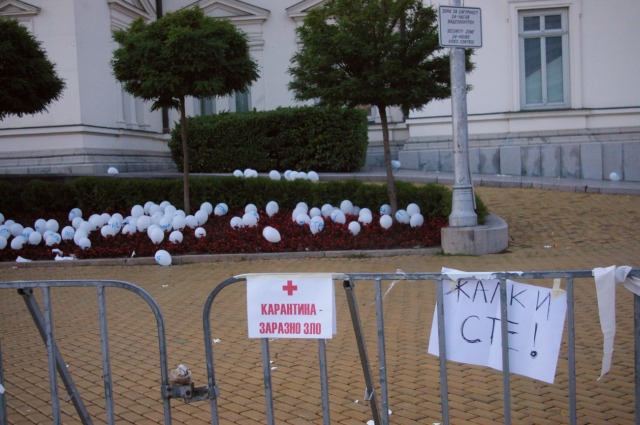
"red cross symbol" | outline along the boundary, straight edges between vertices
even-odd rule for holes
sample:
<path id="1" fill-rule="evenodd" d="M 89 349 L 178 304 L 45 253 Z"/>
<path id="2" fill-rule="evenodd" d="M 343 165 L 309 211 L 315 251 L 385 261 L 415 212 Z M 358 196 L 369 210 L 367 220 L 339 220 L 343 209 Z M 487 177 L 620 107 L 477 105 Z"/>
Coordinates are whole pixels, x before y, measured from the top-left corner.
<path id="1" fill-rule="evenodd" d="M 299 288 L 295 285 L 293 285 L 291 280 L 287 280 L 287 285 L 285 285 L 282 287 L 283 291 L 287 291 L 288 295 L 288 296 L 292 296 L 294 291 L 295 291 Z"/>

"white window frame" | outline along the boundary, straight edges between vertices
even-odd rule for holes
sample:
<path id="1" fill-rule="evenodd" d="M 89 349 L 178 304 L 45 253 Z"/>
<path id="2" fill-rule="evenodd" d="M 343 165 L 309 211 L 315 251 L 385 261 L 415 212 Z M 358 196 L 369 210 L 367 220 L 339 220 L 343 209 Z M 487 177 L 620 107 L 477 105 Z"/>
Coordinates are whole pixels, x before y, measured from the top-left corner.
<path id="1" fill-rule="evenodd" d="M 519 70 L 520 108 L 526 110 L 565 109 L 571 107 L 571 79 L 569 41 L 569 12 L 568 8 L 551 8 L 547 9 L 538 9 L 520 10 L 518 13 L 518 36 Z M 542 84 L 543 94 L 541 103 L 526 103 L 526 88 L 525 59 L 524 50 L 525 38 L 537 38 L 541 39 L 541 60 L 542 64 L 546 64 L 545 55 L 545 37 L 561 37 L 562 42 L 562 68 L 563 90 L 563 100 L 560 102 L 548 102 L 546 88 L 547 84 L 546 75 L 546 67 L 542 66 Z M 544 16 L 553 15 L 559 15 L 561 16 L 561 28 L 552 30 L 541 29 L 538 31 L 524 31 L 524 17 L 539 16 L 544 22 Z"/>

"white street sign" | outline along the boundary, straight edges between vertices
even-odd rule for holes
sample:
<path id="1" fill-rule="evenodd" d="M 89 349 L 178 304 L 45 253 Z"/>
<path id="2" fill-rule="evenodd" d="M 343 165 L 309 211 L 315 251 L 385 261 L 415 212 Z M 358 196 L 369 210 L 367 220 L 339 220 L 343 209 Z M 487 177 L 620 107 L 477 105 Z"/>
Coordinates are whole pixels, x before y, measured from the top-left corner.
<path id="1" fill-rule="evenodd" d="M 472 48 L 482 47 L 481 8 L 473 8 L 450 6 L 439 6 L 439 38 L 441 47 L 449 47 Z"/>

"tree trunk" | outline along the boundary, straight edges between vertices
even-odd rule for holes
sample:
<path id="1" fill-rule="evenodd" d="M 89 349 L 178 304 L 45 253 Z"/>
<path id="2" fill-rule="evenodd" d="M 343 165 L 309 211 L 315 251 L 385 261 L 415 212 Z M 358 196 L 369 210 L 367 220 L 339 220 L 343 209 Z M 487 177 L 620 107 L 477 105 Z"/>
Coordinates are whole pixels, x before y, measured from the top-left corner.
<path id="1" fill-rule="evenodd" d="M 183 190 L 184 210 L 185 214 L 190 215 L 190 204 L 189 181 L 189 153 L 187 139 L 186 114 L 185 109 L 185 98 L 181 96 L 180 103 L 180 114 L 181 136 L 183 156 Z"/>
<path id="2" fill-rule="evenodd" d="M 388 192 L 389 202 L 392 212 L 392 218 L 394 218 L 397 210 L 397 204 L 395 184 L 391 162 L 391 155 L 388 124 L 385 105 L 376 105 L 380 114 L 383 134 L 383 144 L 386 174 L 387 190 Z"/>

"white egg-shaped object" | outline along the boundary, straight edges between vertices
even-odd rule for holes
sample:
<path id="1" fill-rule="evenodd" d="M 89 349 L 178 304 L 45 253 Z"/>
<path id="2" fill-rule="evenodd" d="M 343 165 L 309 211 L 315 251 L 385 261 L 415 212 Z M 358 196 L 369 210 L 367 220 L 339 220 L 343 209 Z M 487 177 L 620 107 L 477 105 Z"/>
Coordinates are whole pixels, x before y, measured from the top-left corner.
<path id="1" fill-rule="evenodd" d="M 70 226 L 66 226 L 62 229 L 61 234 L 61 236 L 63 240 L 73 240 L 75 234 L 75 230 L 74 227 Z"/>
<path id="2" fill-rule="evenodd" d="M 381 216 L 379 221 L 380 225 L 383 229 L 389 229 L 391 226 L 393 222 L 393 221 L 390 215 L 385 214 Z"/>
<path id="3" fill-rule="evenodd" d="M 281 175 L 278 171 L 274 170 L 272 170 L 269 172 L 269 176 L 271 180 L 277 181 L 281 180 Z"/>
<path id="4" fill-rule="evenodd" d="M 86 250 L 87 249 L 91 248 L 91 240 L 86 237 L 80 239 L 77 245 L 82 249 Z"/>
<path id="5" fill-rule="evenodd" d="M 41 243 L 43 238 L 42 234 L 41 233 L 35 231 L 28 235 L 28 243 L 31 245 L 37 245 Z M 0 239 L 4 239 L 2 238 L 0 238 Z"/>
<path id="6" fill-rule="evenodd" d="M 10 245 L 13 250 L 19 250 L 23 248 L 23 247 L 27 242 L 27 240 L 22 236 L 15 236 L 11 241 Z"/>
<path id="7" fill-rule="evenodd" d="M 278 230 L 270 226 L 266 226 L 263 230 L 262 233 L 264 238 L 268 241 L 272 243 L 277 243 L 281 241 L 281 236 Z"/>
<path id="8" fill-rule="evenodd" d="M 398 222 L 404 224 L 409 224 L 410 218 L 410 217 L 406 210 L 401 209 L 397 211 L 396 212 L 395 217 Z"/>
<path id="9" fill-rule="evenodd" d="M 279 206 L 277 202 L 275 201 L 269 201 L 266 206 L 265 210 L 268 216 L 271 217 L 279 211 Z"/>
<path id="10" fill-rule="evenodd" d="M 155 253 L 154 257 L 157 264 L 163 266 L 170 266 L 172 263 L 172 258 L 170 254 L 165 250 L 159 250 Z"/>
<path id="11" fill-rule="evenodd" d="M 249 227 L 254 227 L 257 225 L 258 221 L 255 214 L 252 213 L 254 212 L 248 212 L 243 215 L 242 220 L 243 225 Z"/>
<path id="12" fill-rule="evenodd" d="M 417 227 L 421 227 L 424 223 L 424 217 L 419 213 L 415 213 L 417 214 L 412 215 L 410 219 L 410 226 L 414 228 Z"/>
<path id="13" fill-rule="evenodd" d="M 214 214 L 217 216 L 221 216 L 226 215 L 229 209 L 226 203 L 218 203 L 214 209 Z"/>
<path id="14" fill-rule="evenodd" d="M 409 215 L 410 216 L 414 216 L 412 215 L 417 214 L 421 213 L 420 207 L 415 203 L 411 203 L 407 206 L 406 210 Z"/>
<path id="15" fill-rule="evenodd" d="M 206 231 L 203 227 L 199 227 L 195 229 L 194 234 L 196 238 L 202 238 L 206 236 Z"/>
<path id="16" fill-rule="evenodd" d="M 334 208 L 332 205 L 328 204 L 324 204 L 321 208 L 321 213 L 323 217 L 330 217 L 331 213 L 332 212 Z"/>
<path id="17" fill-rule="evenodd" d="M 302 226 L 309 223 L 311 219 L 309 215 L 305 213 L 300 213 L 296 218 L 296 223 L 301 226 Z"/>
<path id="18" fill-rule="evenodd" d="M 340 205 L 340 209 L 345 215 L 348 214 L 353 214 L 353 207 L 354 209 L 353 203 L 349 200 L 343 200 Z"/>
<path id="19" fill-rule="evenodd" d="M 345 224 L 346 222 L 346 217 L 344 213 L 339 209 L 334 209 L 331 213 L 331 220 L 335 223 L 341 224 Z"/>
<path id="20" fill-rule="evenodd" d="M 182 232 L 178 230 L 175 230 L 171 232 L 169 236 L 169 241 L 173 243 L 182 243 L 183 241 L 183 234 Z"/>
<path id="21" fill-rule="evenodd" d="M 233 228 L 239 228 L 244 227 L 243 223 L 242 218 L 235 216 L 237 217 L 233 217 L 230 221 L 230 226 Z"/>
<path id="22" fill-rule="evenodd" d="M 151 240 L 154 244 L 158 244 L 162 242 L 164 239 L 164 231 L 158 227 L 154 227 L 149 234 L 149 236 Z"/>

